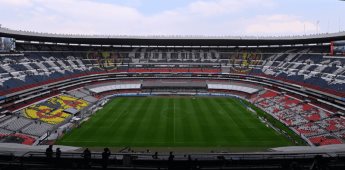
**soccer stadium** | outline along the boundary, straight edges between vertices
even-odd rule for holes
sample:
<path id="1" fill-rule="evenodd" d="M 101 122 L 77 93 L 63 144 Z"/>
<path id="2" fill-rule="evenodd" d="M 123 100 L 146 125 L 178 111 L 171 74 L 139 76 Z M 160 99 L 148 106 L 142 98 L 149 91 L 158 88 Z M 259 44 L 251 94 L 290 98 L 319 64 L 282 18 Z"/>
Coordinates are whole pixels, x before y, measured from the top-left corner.
<path id="1" fill-rule="evenodd" d="M 150 35 L 146 36 L 45 33 L 34 31 L 26 31 L 0 26 L 0 169 L 7 169 L 153 169 L 343 169 L 345 165 L 345 32 L 287 36 L 176 36 L 168 35 L 162 36 Z M 105 160 L 106 149 L 112 150 Z"/>

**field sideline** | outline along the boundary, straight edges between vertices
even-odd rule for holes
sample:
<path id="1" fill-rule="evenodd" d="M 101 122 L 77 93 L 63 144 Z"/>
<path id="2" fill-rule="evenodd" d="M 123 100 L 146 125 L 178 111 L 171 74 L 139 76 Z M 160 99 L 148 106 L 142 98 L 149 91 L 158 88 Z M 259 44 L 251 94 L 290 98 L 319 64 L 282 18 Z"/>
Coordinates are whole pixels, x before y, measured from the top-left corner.
<path id="1" fill-rule="evenodd" d="M 74 129 L 57 142 L 58 144 L 75 146 L 90 147 L 148 147 L 201 148 L 205 147 L 210 148 L 242 148 L 246 150 L 249 148 L 259 148 L 263 149 L 282 146 L 292 145 L 292 143 L 283 136 L 272 129 L 267 127 L 252 113 L 246 109 L 239 99 L 231 98 L 208 97 L 122 97 L 111 100 L 103 109 L 99 111 L 88 121 L 82 124 L 81 127 Z"/>

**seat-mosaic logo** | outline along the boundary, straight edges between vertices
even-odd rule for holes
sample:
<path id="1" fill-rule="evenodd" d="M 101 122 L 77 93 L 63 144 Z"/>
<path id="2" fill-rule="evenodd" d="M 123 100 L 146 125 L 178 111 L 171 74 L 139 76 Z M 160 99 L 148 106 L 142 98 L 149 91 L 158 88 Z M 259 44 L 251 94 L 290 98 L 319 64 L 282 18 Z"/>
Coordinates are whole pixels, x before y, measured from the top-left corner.
<path id="1" fill-rule="evenodd" d="M 122 62 L 122 59 L 121 54 L 114 52 L 88 52 L 86 55 L 87 58 L 91 63 L 98 64 L 100 68 L 112 69 L 116 69 L 118 64 Z"/>
<path id="2" fill-rule="evenodd" d="M 230 72 L 235 73 L 239 73 L 246 74 L 250 72 L 256 65 L 258 65 L 262 58 L 262 54 L 258 53 L 248 53 L 244 52 L 246 53 L 240 53 L 232 54 L 229 61 L 230 63 Z"/>

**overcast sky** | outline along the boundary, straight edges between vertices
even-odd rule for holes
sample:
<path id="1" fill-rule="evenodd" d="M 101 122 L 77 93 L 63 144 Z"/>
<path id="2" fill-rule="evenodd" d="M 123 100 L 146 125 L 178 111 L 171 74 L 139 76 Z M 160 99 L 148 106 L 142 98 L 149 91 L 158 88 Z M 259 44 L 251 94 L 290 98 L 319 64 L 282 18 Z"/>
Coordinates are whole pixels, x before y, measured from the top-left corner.
<path id="1" fill-rule="evenodd" d="M 0 24 L 4 27 L 12 29 L 56 33 L 91 34 L 134 35 L 233 35 L 263 36 L 276 35 L 297 35 L 333 32 L 337 32 L 345 30 L 345 2 L 337 0 L 0 0 Z"/>

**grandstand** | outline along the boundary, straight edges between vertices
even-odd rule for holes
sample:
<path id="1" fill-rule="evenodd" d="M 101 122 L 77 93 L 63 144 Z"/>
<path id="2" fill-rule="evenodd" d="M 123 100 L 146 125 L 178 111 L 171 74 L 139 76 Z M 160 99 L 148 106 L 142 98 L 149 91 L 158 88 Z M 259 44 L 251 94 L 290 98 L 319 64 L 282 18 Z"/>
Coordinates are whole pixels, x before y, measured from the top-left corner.
<path id="1" fill-rule="evenodd" d="M 280 143 L 261 144 L 267 147 L 293 145 L 306 145 L 314 147 L 341 146 L 345 143 L 345 56 L 340 53 L 331 53 L 331 43 L 345 39 L 345 33 L 292 37 L 243 38 L 229 37 L 197 37 L 193 38 L 183 37 L 166 37 L 162 38 L 148 37 L 84 36 L 52 34 L 19 31 L 0 28 L 0 37 L 12 37 L 17 47 L 11 51 L 0 52 L 0 142 L 6 144 L 21 144 L 33 146 L 68 141 L 69 136 L 81 131 L 77 136 L 93 137 L 97 133 L 111 136 L 112 131 L 95 131 L 103 128 L 103 121 L 110 123 L 109 127 L 117 127 L 115 123 L 118 119 L 138 125 L 142 122 L 137 122 L 137 117 L 130 118 L 126 110 L 129 110 L 141 120 L 147 121 L 144 115 L 151 111 L 173 114 L 173 124 L 184 124 L 180 117 L 175 120 L 175 112 L 179 111 L 184 114 L 201 112 L 203 116 L 196 116 L 199 122 L 189 124 L 190 128 L 203 129 L 194 133 L 198 140 L 204 139 L 212 142 L 207 143 L 207 147 L 215 147 L 210 138 L 218 133 L 211 132 L 205 135 L 208 129 L 230 131 L 226 122 L 229 118 L 213 116 L 211 121 L 207 119 L 208 113 L 204 113 L 200 108 L 220 115 L 224 112 L 235 112 L 236 108 L 228 108 L 231 104 L 211 98 L 232 98 L 236 104 L 241 103 L 238 109 L 243 110 L 243 119 L 255 122 L 257 129 L 265 129 L 266 126 L 278 133 L 277 139 L 286 139 Z M 180 144 L 165 142 L 155 145 L 144 141 L 145 145 L 133 142 L 138 136 L 130 136 L 131 126 L 125 124 L 115 132 L 125 142 L 117 145 L 110 142 L 94 145 L 99 147 L 109 145 L 122 148 L 128 137 L 134 146 L 157 147 L 181 147 L 193 150 L 191 145 L 203 147 L 204 143 L 197 141 L 188 145 L 188 142 Z M 239 139 L 246 135 L 251 141 L 247 148 L 257 148 L 261 151 L 269 151 L 255 145 L 253 134 L 244 132 L 231 137 Z M 163 96 L 161 106 L 167 110 L 153 110 L 150 101 L 152 96 Z M 148 100 L 139 101 L 140 107 L 132 102 L 120 103 L 118 99 L 128 100 L 121 97 L 146 96 Z M 168 99 L 178 96 L 194 96 L 185 103 L 192 103 L 192 107 Z M 219 143 L 228 147 L 238 146 L 242 141 L 235 141 L 233 145 L 228 145 L 230 137 L 224 134 Z M 269 142 L 270 131 L 263 131 L 261 137 Z M 89 134 L 83 123 L 88 127 L 101 126 L 94 129 L 95 134 Z M 107 105 L 114 105 L 114 113 L 106 113 Z M 77 146 L 85 146 L 81 139 L 76 142 L 69 142 Z M 113 115 L 105 118 L 96 117 L 103 114 Z M 190 133 L 186 131 L 185 137 L 192 137 L 194 132 Z M 249 130 L 249 126 L 238 128 L 242 131 Z M 201 123 L 210 122 L 205 129 Z M 140 125 L 151 130 L 156 127 Z M 161 122 L 151 124 L 161 127 Z M 208 107 L 206 101 L 215 104 Z M 206 96 L 211 99 L 201 101 Z M 234 116 L 234 120 L 244 121 Z M 253 112 L 256 122 L 252 120 Z M 218 125 L 215 129 L 211 124 Z M 96 125 L 90 125 L 95 120 Z M 166 140 L 171 139 L 168 134 Z M 247 125 L 248 121 L 241 124 Z M 172 133 L 167 129 L 167 134 Z M 218 139 L 216 135 L 212 139 Z"/>

